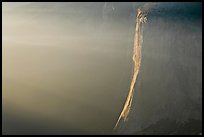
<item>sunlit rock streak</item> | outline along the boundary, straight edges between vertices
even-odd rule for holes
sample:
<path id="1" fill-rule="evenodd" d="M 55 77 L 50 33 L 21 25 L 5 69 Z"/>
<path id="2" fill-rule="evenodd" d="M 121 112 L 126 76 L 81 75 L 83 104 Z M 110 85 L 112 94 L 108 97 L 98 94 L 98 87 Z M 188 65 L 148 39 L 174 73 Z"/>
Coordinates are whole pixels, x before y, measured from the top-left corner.
<path id="1" fill-rule="evenodd" d="M 137 12 L 136 23 L 136 27 L 134 41 L 133 57 L 132 57 L 134 64 L 134 72 L 132 80 L 130 87 L 129 93 L 126 101 L 122 111 L 114 128 L 115 129 L 117 128 L 119 121 L 120 123 L 121 118 L 125 121 L 126 121 L 131 107 L 133 97 L 134 87 L 139 71 L 141 60 L 141 50 L 143 39 L 142 32 L 143 34 L 143 28 L 142 26 L 140 27 L 141 24 L 146 23 L 147 19 L 140 9 L 139 8 Z"/>

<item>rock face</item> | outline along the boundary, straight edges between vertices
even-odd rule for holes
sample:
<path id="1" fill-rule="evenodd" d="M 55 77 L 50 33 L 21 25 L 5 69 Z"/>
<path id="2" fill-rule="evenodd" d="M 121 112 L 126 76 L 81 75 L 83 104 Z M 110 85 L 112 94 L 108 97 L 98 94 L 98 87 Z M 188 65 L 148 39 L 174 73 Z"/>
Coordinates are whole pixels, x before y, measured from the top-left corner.
<path id="1" fill-rule="evenodd" d="M 164 4 L 158 5 L 155 9 L 148 13 L 148 21 L 144 28 L 144 39 L 142 51 L 142 58 L 140 72 L 136 83 L 132 109 L 130 112 L 129 121 L 121 125 L 121 129 L 117 132 L 125 134 L 131 133 L 138 134 L 200 134 L 202 131 L 202 30 L 201 3 L 171 3 L 169 4 Z"/>

